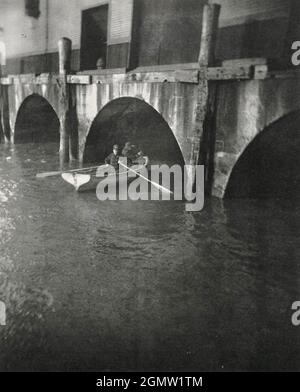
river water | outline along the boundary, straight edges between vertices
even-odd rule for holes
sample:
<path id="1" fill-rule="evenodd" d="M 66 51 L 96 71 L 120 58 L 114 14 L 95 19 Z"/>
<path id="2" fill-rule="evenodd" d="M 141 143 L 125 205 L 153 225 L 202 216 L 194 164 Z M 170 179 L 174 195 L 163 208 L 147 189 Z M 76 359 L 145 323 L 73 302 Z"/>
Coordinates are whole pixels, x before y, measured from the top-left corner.
<path id="1" fill-rule="evenodd" d="M 300 329 L 291 324 L 292 303 L 300 299 L 300 246 L 299 242 L 300 206 L 291 202 L 261 201 L 236 201 L 224 202 L 214 199 L 206 199 L 204 211 L 196 213 L 187 213 L 182 202 L 99 202 L 94 194 L 75 194 L 58 176 L 38 181 L 35 173 L 58 169 L 55 145 L 25 145 L 13 147 L 0 146 L 0 297 L 7 307 L 6 326 L 0 326 L 0 371 L 59 370 L 73 371 L 88 370 L 209 370 L 300 370 Z"/>

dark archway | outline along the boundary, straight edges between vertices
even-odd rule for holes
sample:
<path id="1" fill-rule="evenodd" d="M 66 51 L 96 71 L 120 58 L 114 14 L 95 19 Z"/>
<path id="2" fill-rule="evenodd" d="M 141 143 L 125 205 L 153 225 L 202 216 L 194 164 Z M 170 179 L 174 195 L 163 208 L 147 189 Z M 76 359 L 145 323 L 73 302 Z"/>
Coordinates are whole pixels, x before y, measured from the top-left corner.
<path id="1" fill-rule="evenodd" d="M 274 198 L 299 199 L 300 192 L 300 110 L 283 117 L 279 120 L 269 126 L 256 137 L 249 145 L 239 159 L 233 170 L 229 180 L 225 195 L 226 198 L 254 198 L 259 199 Z"/>
<path id="2" fill-rule="evenodd" d="M 111 151 L 113 144 L 116 143 L 123 147 L 127 140 L 134 144 L 146 154 L 150 157 L 152 163 L 184 164 L 184 160 L 175 136 L 169 126 L 160 114 L 148 104 L 141 100 L 136 98 L 119 98 L 107 104 L 99 113 L 96 117 L 91 127 L 86 143 L 84 154 L 84 162 L 102 162 Z"/>
<path id="3" fill-rule="evenodd" d="M 37 94 L 32 94 L 24 100 L 18 112 L 15 127 L 15 143 L 59 143 L 60 137 L 60 123 L 55 111 L 46 99 Z"/>

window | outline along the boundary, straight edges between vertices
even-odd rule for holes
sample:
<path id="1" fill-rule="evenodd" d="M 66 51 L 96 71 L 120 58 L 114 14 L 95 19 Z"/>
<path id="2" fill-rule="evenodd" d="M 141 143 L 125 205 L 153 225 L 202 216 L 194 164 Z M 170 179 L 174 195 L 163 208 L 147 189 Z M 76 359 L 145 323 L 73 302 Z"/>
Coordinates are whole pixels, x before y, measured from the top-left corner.
<path id="1" fill-rule="evenodd" d="M 98 68 L 105 68 L 107 51 L 107 42 L 108 20 L 108 4 L 82 11 L 82 20 L 81 43 L 81 54 L 80 56 L 81 70 L 91 70 L 96 69 L 98 63 Z"/>

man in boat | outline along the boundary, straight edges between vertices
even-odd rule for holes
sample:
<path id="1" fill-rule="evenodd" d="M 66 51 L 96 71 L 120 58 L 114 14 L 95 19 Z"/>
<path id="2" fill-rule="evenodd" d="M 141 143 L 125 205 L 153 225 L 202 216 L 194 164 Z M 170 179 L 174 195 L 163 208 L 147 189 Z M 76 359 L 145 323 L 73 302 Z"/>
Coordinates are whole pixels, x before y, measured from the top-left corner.
<path id="1" fill-rule="evenodd" d="M 141 150 L 136 154 L 136 158 L 135 158 L 133 163 L 136 165 L 142 165 L 147 166 L 149 163 L 149 158 L 146 156 L 145 155 L 143 151 Z"/>
<path id="2" fill-rule="evenodd" d="M 130 166 L 136 158 L 137 155 L 136 148 L 135 146 L 130 143 L 132 142 L 126 142 L 125 146 L 122 151 L 122 156 L 127 158 L 127 161 Z"/>
<path id="3" fill-rule="evenodd" d="M 118 163 L 119 161 L 119 147 L 116 143 L 113 147 L 113 152 L 105 159 L 105 163 L 114 167 L 116 171 L 119 167 Z"/>

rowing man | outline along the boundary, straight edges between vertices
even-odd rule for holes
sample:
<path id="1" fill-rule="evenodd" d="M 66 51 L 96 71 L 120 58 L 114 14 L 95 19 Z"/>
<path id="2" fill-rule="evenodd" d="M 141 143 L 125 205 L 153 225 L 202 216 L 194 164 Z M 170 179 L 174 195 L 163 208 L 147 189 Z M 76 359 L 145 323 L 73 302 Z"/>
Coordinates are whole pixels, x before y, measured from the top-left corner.
<path id="1" fill-rule="evenodd" d="M 127 158 L 127 161 L 129 165 L 131 165 L 135 159 L 137 155 L 136 146 L 131 144 L 130 142 L 126 142 L 125 146 L 122 151 L 122 156 Z"/>
<path id="2" fill-rule="evenodd" d="M 105 159 L 105 163 L 114 167 L 116 171 L 120 167 L 118 166 L 119 158 L 119 147 L 116 143 L 113 147 L 113 152 Z"/>
<path id="3" fill-rule="evenodd" d="M 147 155 L 146 157 L 142 150 L 140 150 L 137 154 L 135 159 L 133 163 L 136 165 L 144 165 L 145 167 L 148 166 L 149 163 L 149 159 Z"/>

